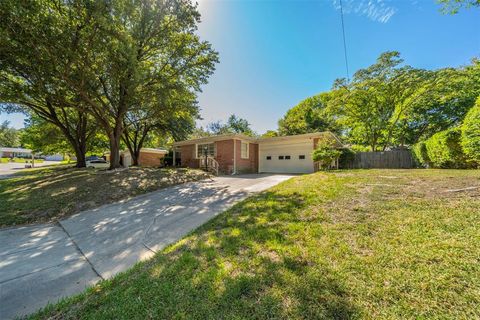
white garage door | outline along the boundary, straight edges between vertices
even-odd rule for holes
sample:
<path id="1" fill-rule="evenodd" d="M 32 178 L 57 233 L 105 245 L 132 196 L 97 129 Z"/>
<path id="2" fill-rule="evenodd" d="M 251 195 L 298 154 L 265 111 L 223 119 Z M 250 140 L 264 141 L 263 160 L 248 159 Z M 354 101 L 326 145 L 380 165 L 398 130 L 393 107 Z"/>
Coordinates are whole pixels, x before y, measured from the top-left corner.
<path id="1" fill-rule="evenodd" d="M 313 162 L 311 158 L 311 155 L 313 151 L 313 142 L 309 139 L 304 140 L 285 142 L 287 141 L 273 142 L 264 142 L 259 144 L 259 172 L 284 173 L 310 173 L 314 171 Z"/>

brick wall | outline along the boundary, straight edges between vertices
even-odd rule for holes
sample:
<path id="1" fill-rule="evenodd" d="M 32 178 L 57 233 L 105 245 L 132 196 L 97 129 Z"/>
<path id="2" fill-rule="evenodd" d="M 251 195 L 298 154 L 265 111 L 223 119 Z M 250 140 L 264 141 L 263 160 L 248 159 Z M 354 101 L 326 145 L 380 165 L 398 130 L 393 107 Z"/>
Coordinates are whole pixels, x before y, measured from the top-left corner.
<path id="1" fill-rule="evenodd" d="M 184 167 L 197 168 L 198 168 L 199 164 L 199 163 L 198 159 L 195 159 L 195 144 L 191 144 L 193 145 L 185 145 L 180 147 L 180 153 L 181 161 L 180 165 Z"/>
<path id="2" fill-rule="evenodd" d="M 219 164 L 219 172 L 223 174 L 233 174 L 234 153 L 233 148 L 234 144 L 232 139 L 228 140 L 219 141 L 215 142 L 216 146 L 216 155 L 215 159 Z"/>
<path id="3" fill-rule="evenodd" d="M 241 141 L 237 139 L 236 144 L 236 159 L 237 173 L 258 173 L 258 144 L 254 143 L 249 143 L 249 159 L 241 159 Z"/>
<path id="4" fill-rule="evenodd" d="M 215 159 L 219 164 L 219 174 L 232 174 L 234 165 L 234 139 L 219 141 L 214 142 L 216 146 L 216 154 Z M 249 144 L 249 159 L 241 159 L 241 144 L 240 140 L 235 140 L 236 148 L 236 157 L 237 173 L 254 173 L 258 172 L 258 144 L 252 143 Z M 199 164 L 199 160 L 195 158 L 195 144 L 190 145 L 185 145 L 180 147 L 181 166 L 194 168 L 198 168 Z"/>
<path id="5" fill-rule="evenodd" d="M 166 154 L 162 154 L 150 152 L 141 151 L 140 154 L 138 161 L 139 159 L 139 164 L 140 166 L 153 167 L 159 167 L 163 165 L 163 159 L 165 155 Z"/>

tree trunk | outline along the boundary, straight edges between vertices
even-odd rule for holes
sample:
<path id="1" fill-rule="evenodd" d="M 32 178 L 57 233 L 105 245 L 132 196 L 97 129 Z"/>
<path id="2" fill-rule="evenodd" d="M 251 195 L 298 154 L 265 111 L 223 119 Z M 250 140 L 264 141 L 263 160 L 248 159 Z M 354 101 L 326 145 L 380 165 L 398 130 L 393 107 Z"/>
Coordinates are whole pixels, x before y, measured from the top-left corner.
<path id="1" fill-rule="evenodd" d="M 138 166 L 139 164 L 140 149 L 139 148 L 135 148 L 131 154 L 132 158 L 132 165 L 134 166 Z"/>
<path id="2" fill-rule="evenodd" d="M 140 152 L 143 146 L 146 137 L 150 130 L 150 127 L 144 126 L 143 130 L 137 129 L 134 132 L 134 137 L 129 137 L 130 131 L 126 125 L 125 127 L 123 137 L 123 139 L 129 150 L 132 160 L 132 166 L 138 166 L 139 162 Z M 140 133 L 140 138 L 139 136 Z"/>
<path id="3" fill-rule="evenodd" d="M 109 137 L 110 143 L 110 165 L 109 169 L 121 168 L 120 161 L 120 139 L 113 134 Z"/>
<path id="4" fill-rule="evenodd" d="M 85 157 L 86 151 L 86 147 L 79 144 L 77 145 L 76 145 L 74 149 L 75 151 L 75 155 L 77 160 L 76 163 L 76 168 L 82 168 L 86 167 L 86 155 Z"/>
<path id="5" fill-rule="evenodd" d="M 123 128 L 122 121 L 117 121 L 113 131 L 109 134 L 110 154 L 110 165 L 109 169 L 114 169 L 119 168 L 121 167 L 120 160 L 120 145 L 121 139 L 123 132 Z"/>
<path id="6" fill-rule="evenodd" d="M 132 166 L 138 166 L 139 163 L 140 147 L 134 144 L 130 143 L 131 142 L 127 139 L 123 139 L 126 144 L 130 154 L 132 161 Z"/>

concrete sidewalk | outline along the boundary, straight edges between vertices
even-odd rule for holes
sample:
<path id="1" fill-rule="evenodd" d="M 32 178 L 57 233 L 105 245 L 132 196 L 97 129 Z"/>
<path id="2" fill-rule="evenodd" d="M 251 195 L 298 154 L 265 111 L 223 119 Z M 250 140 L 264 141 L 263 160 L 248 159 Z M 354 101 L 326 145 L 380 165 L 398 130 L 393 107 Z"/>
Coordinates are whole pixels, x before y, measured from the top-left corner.
<path id="1" fill-rule="evenodd" d="M 178 240 L 216 215 L 253 193 L 261 191 L 290 178 L 290 175 L 275 175 L 257 174 L 218 178 L 189 183 L 160 190 L 125 201 L 82 212 L 58 223 L 4 229 L 0 231 L 0 319 L 8 319 L 30 313 L 61 298 L 78 293 L 102 279 L 107 279 L 118 273 L 126 270 L 138 261 L 147 259 L 166 246 Z"/>

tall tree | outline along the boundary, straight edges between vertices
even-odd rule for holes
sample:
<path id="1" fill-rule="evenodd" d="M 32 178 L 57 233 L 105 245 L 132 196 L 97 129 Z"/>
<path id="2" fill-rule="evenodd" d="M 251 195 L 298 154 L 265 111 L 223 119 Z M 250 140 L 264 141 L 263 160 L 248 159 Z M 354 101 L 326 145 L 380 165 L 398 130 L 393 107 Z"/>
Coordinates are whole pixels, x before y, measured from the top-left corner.
<path id="1" fill-rule="evenodd" d="M 75 154 L 77 153 L 74 147 L 65 136 L 59 127 L 39 116 L 34 113 L 31 113 L 25 122 L 25 128 L 22 132 L 21 137 L 21 141 L 22 145 L 31 149 L 36 152 L 40 152 L 44 154 L 51 154 L 62 153 Z M 101 154 L 108 149 L 108 140 L 93 126 L 88 128 L 85 143 L 85 149 L 82 154 L 83 158 L 77 161 L 84 161 L 84 154 L 89 153 L 99 153 Z"/>
<path id="2" fill-rule="evenodd" d="M 411 106 L 420 92 L 417 90 L 425 80 L 428 73 L 423 70 L 413 69 L 408 66 L 401 66 L 403 61 L 397 51 L 382 53 L 374 64 L 367 68 L 358 70 L 350 83 L 341 80 L 335 81 L 333 94 L 332 105 L 340 117 L 338 121 L 348 128 L 346 132 L 351 142 L 370 146 L 372 151 L 383 150 L 395 144 L 394 135 L 405 113 Z"/>
<path id="3" fill-rule="evenodd" d="M 0 3 L 0 18 L 2 22 L 0 29 L 2 40 L 0 44 L 0 101 L 4 103 L 1 108 L 9 112 L 22 112 L 26 114 L 33 114 L 56 126 L 74 150 L 77 160 L 76 167 L 85 167 L 85 155 L 88 142 L 95 129 L 92 119 L 86 112 L 85 105 L 73 91 L 57 76 L 68 71 L 49 57 L 51 48 L 47 42 L 55 43 L 62 38 L 56 39 L 52 34 L 55 19 L 48 10 L 53 3 L 34 1 L 21 2 L 5 0 Z M 63 30 L 55 30 L 59 33 Z"/>
<path id="4" fill-rule="evenodd" d="M 0 146 L 5 147 L 17 147 L 20 145 L 19 132 L 19 131 L 14 128 L 10 126 L 10 122 L 7 120 L 0 124 Z"/>
<path id="5" fill-rule="evenodd" d="M 169 78 L 175 78 L 197 91 L 207 80 L 218 60 L 217 54 L 207 42 L 202 42 L 196 34 L 196 26 L 200 18 L 195 6 L 188 1 L 176 0 L 139 0 L 97 1 L 79 0 L 60 2 L 54 0 L 22 2 L 7 0 L 13 21 L 16 16 L 34 17 L 29 25 L 22 25 L 16 29 L 15 35 L 34 30 L 38 33 L 23 46 L 27 49 L 35 48 L 36 54 L 53 66 L 51 71 L 52 77 L 77 94 L 82 102 L 82 107 L 94 117 L 109 139 L 111 158 L 110 168 L 120 167 L 119 151 L 121 139 L 124 133 L 125 118 L 128 113 L 138 108 L 138 96 L 149 90 L 155 91 L 159 84 L 169 82 Z M 33 59 L 32 64 L 38 64 L 39 59 Z"/>
<path id="6" fill-rule="evenodd" d="M 428 71 L 428 75 L 422 85 L 418 88 L 410 107 L 403 115 L 398 130 L 404 137 L 407 144 L 414 144 L 429 137 L 438 132 L 460 125 L 468 111 L 473 107 L 475 100 L 480 94 L 480 61 L 474 59 L 470 65 L 464 67 L 454 68 L 446 68 L 432 71 Z"/>
<path id="7" fill-rule="evenodd" d="M 328 102 L 330 99 L 330 93 L 323 93 L 307 98 L 294 107 L 288 110 L 284 117 L 278 121 L 279 130 L 278 130 L 280 135 L 292 135 L 324 131 L 331 131 L 339 134 L 340 129 L 335 116 L 328 108 Z"/>
<path id="8" fill-rule="evenodd" d="M 36 153 L 51 154 L 55 154 L 59 153 L 63 154 L 68 153 L 70 154 L 74 152 L 71 144 L 69 144 L 58 127 L 47 121 L 35 115 L 34 115 L 25 121 L 25 128 L 22 133 L 21 140 L 22 145 L 32 150 Z"/>
<path id="9" fill-rule="evenodd" d="M 186 139 L 190 133 L 194 130 L 195 124 L 195 119 L 198 118 L 198 110 L 195 93 L 181 86 L 177 87 L 163 88 L 162 100 L 158 100 L 159 96 L 157 93 L 151 97 L 147 94 L 142 96 L 142 101 L 139 101 L 139 107 L 126 115 L 125 119 L 123 139 L 132 157 L 132 164 L 137 166 L 141 148 L 156 136 L 172 137 L 175 140 L 179 140 Z"/>
<path id="10" fill-rule="evenodd" d="M 213 122 L 207 125 L 207 131 L 211 132 L 214 135 L 226 134 L 231 133 L 241 133 L 250 136 L 256 135 L 254 131 L 251 129 L 250 124 L 247 120 L 239 117 L 232 113 L 229 117 L 226 123 L 224 124 L 220 121 Z"/>

